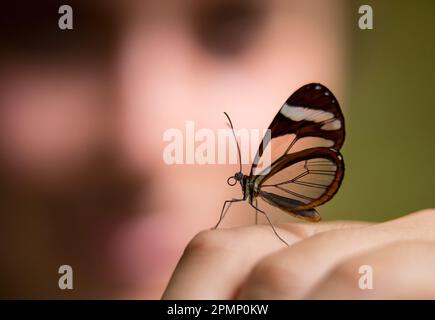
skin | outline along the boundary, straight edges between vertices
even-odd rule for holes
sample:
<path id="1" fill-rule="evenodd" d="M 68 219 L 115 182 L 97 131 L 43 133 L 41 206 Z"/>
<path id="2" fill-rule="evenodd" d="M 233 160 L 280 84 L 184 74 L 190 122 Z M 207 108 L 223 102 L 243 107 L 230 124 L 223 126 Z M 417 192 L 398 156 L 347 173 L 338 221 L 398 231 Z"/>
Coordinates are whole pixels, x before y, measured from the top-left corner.
<path id="1" fill-rule="evenodd" d="M 284 248 L 267 226 L 256 226 L 234 229 L 207 231 L 198 234 L 187 247 L 164 294 L 162 299 L 435 299 L 435 276 L 433 270 L 435 262 L 435 209 L 429 209 L 410 214 L 401 218 L 381 223 L 350 222 L 346 221 L 312 224 L 293 223 L 280 225 L 279 232 L 291 246 Z M 373 290 L 360 290 L 358 284 L 361 275 L 358 271 L 361 265 L 370 265 L 373 270 Z"/>

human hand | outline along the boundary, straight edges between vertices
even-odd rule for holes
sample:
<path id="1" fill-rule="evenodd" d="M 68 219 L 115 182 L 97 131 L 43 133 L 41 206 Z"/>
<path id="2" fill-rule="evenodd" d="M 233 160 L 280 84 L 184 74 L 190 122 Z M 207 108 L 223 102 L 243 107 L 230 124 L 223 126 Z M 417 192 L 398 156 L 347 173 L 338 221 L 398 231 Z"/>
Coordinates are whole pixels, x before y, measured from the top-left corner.
<path id="1" fill-rule="evenodd" d="M 307 223 L 292 223 L 281 225 L 276 230 L 288 243 L 290 247 L 285 247 L 273 233 L 269 225 L 257 225 L 246 227 L 205 231 L 198 234 L 187 247 L 163 295 L 162 299 L 435 299 L 435 209 L 427 209 L 393 220 L 381 223 L 353 222 L 344 221 L 313 224 Z M 370 266 L 373 271 L 373 289 L 362 290 L 359 286 L 360 275 L 359 268 L 364 265 Z"/>

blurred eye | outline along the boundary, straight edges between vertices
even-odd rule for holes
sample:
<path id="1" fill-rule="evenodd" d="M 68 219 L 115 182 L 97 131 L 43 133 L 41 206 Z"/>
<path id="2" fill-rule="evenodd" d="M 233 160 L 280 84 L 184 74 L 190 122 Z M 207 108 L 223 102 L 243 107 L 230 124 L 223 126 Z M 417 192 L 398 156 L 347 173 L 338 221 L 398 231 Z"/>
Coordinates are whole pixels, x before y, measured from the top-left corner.
<path id="1" fill-rule="evenodd" d="M 200 44 L 213 55 L 226 56 L 231 57 L 243 53 L 255 39 L 262 29 L 268 13 L 268 5 L 267 1 L 247 0 L 214 0 L 203 2 L 194 12 L 192 20 L 194 33 L 195 33 Z"/>
<path id="2" fill-rule="evenodd" d="M 40 60 L 44 59 L 51 63 L 55 61 L 63 61 L 68 58 L 75 58 L 95 56 L 101 57 L 106 54 L 113 43 L 114 33 L 114 19 L 110 19 L 104 10 L 90 4 L 80 2 L 73 4 L 74 14 L 74 30 L 62 31 L 58 26 L 59 13 L 58 15 L 59 1 L 47 0 L 40 2 L 30 2 L 17 0 L 6 2 L 0 17 L 0 51 L 4 50 L 18 56 L 22 56 Z"/>

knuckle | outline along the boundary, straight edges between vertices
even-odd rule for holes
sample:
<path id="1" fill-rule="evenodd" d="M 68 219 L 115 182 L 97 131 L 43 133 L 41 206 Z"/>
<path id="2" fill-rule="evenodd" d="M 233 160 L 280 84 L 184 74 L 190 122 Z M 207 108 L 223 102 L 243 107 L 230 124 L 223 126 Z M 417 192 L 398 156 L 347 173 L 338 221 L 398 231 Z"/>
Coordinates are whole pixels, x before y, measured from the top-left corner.
<path id="1" fill-rule="evenodd" d="M 360 268 L 363 266 L 369 266 L 376 270 L 377 273 L 386 270 L 395 270 L 397 271 L 402 268 L 407 268 L 410 262 L 417 261 L 421 258 L 422 255 L 427 253 L 428 248 L 435 248 L 432 242 L 425 241 L 401 241 L 391 243 L 350 258 L 342 262 L 333 270 L 333 274 L 345 282 L 356 283 L 360 277 Z"/>
<path id="2" fill-rule="evenodd" d="M 359 272 L 361 266 L 366 265 L 359 259 L 350 259 L 343 262 L 335 268 L 332 272 L 332 277 L 338 281 L 339 281 L 341 285 L 344 285 L 350 288 L 358 289 L 358 283 L 360 279 L 361 275 Z"/>
<path id="3" fill-rule="evenodd" d="M 411 228 L 411 230 L 418 231 L 422 235 L 426 235 L 435 236 L 433 229 L 435 225 L 435 209 L 431 208 L 423 209 L 398 218 L 393 220 L 388 221 L 380 224 L 382 226 L 389 226 L 395 229 L 398 225 L 401 228 Z M 423 232 L 423 229 L 428 231 L 427 233 Z"/>
<path id="4" fill-rule="evenodd" d="M 259 262 L 252 270 L 246 281 L 242 291 L 244 296 L 250 298 L 288 298 L 293 290 L 301 284 L 300 277 L 286 264 L 276 258 L 266 258 Z"/>
<path id="5" fill-rule="evenodd" d="M 435 219 L 435 209 L 433 208 L 426 208 L 428 209 L 423 209 L 418 211 L 414 213 L 415 216 L 419 216 L 426 217 L 430 218 Z"/>
<path id="6" fill-rule="evenodd" d="M 229 248 L 228 241 L 225 236 L 223 232 L 215 230 L 204 230 L 195 235 L 191 241 L 188 244 L 184 252 L 187 253 L 208 252 L 218 250 L 224 250 Z"/>
<path id="7" fill-rule="evenodd" d="M 414 240 L 409 241 L 401 241 L 390 244 L 379 250 L 383 255 L 385 261 L 393 260 L 393 262 L 397 261 L 399 258 L 402 259 L 418 258 L 419 254 L 421 253 L 422 249 L 426 249 L 426 245 L 432 244 L 428 241 Z"/>
<path id="8" fill-rule="evenodd" d="M 413 212 L 398 219 L 396 220 L 400 221 L 404 221 L 408 222 L 410 218 L 411 219 L 414 220 L 418 222 L 427 223 L 435 223 L 435 209 L 431 208 L 426 208 L 428 209 L 424 209 L 417 211 Z"/>
<path id="9" fill-rule="evenodd" d="M 256 265 L 252 271 L 250 277 L 253 282 L 265 282 L 269 284 L 274 287 L 278 287 L 282 282 L 282 278 L 289 272 L 274 260 L 270 259 L 265 259 Z"/>
<path id="10" fill-rule="evenodd" d="M 347 259 L 339 263 L 331 272 L 331 276 L 342 283 L 352 286 L 356 286 L 361 277 L 362 272 L 368 267 L 371 267 L 372 269 L 378 276 L 382 274 L 387 270 L 398 272 L 402 269 L 407 269 L 412 262 L 421 259 L 421 255 L 427 253 L 427 248 L 433 247 L 433 243 L 418 241 L 407 241 L 405 242 L 394 242 Z"/>

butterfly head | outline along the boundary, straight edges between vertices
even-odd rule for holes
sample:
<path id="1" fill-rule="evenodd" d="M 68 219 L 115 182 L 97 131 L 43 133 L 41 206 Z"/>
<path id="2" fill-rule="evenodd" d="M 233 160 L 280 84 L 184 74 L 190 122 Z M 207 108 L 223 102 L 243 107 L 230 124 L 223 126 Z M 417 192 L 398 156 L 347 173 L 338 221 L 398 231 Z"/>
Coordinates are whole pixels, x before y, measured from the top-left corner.
<path id="1" fill-rule="evenodd" d="M 227 180 L 228 185 L 233 186 L 237 184 L 237 182 L 241 182 L 243 178 L 243 173 L 240 171 L 236 173 L 235 172 L 234 176 L 230 176 Z"/>

